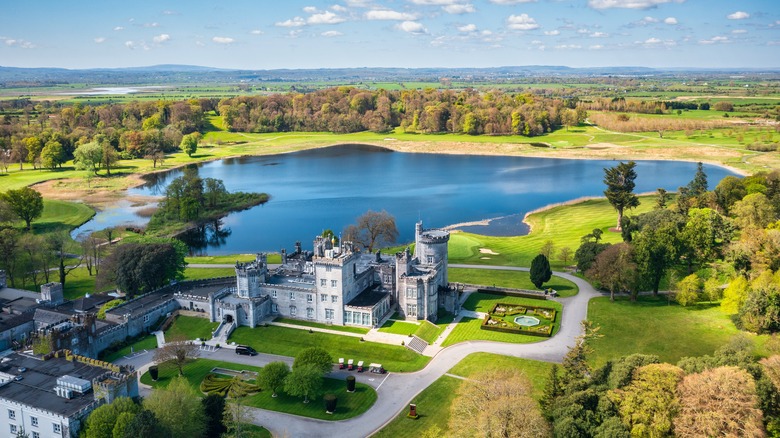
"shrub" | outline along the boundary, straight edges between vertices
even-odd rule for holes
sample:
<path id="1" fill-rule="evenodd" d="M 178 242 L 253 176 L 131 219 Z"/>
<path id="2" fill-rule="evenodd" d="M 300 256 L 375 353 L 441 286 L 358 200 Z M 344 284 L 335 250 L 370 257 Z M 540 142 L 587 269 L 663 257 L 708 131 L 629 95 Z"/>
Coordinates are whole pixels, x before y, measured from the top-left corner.
<path id="1" fill-rule="evenodd" d="M 347 376 L 346 380 L 347 384 L 347 392 L 354 392 L 355 390 L 356 381 L 355 377 L 350 375 L 351 376 Z"/>
<path id="2" fill-rule="evenodd" d="M 157 365 L 151 365 L 149 369 L 149 374 L 153 381 L 157 381 L 159 373 L 159 370 Z"/>
<path id="3" fill-rule="evenodd" d="M 324 396 L 324 399 L 327 413 L 331 413 L 335 412 L 337 404 L 337 396 L 329 393 Z"/>

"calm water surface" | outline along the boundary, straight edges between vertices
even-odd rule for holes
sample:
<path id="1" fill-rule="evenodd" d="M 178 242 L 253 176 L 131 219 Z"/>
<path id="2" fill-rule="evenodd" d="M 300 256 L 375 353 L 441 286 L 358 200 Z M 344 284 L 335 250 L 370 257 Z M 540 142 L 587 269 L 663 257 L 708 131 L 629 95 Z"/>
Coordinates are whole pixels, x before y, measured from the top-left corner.
<path id="1" fill-rule="evenodd" d="M 227 216 L 216 234 L 211 226 L 201 233 L 190 233 L 187 239 L 194 253 L 213 254 L 249 253 L 290 248 L 297 239 L 308 249 L 314 236 L 329 228 L 338 232 L 367 210 L 386 210 L 396 218 L 401 242 L 412 241 L 415 221 L 422 219 L 428 228 L 495 218 L 488 226 L 469 226 L 460 229 L 488 235 L 516 235 L 528 233 L 522 220 L 525 213 L 552 203 L 563 202 L 585 196 L 603 196 L 603 168 L 615 166 L 618 161 L 553 159 L 515 157 L 420 154 L 399 153 L 369 146 L 344 145 L 281 155 L 228 159 L 198 165 L 199 176 L 222 179 L 229 191 L 269 192 L 271 199 L 267 204 Z M 655 191 L 659 187 L 672 191 L 692 180 L 696 163 L 661 161 L 639 161 L 637 165 L 636 193 Z M 130 190 L 131 194 L 161 195 L 170 180 L 181 175 L 181 169 L 150 176 L 145 186 Z M 704 165 L 711 187 L 731 172 L 721 167 Z M 135 223 L 146 222 L 140 218 Z"/>

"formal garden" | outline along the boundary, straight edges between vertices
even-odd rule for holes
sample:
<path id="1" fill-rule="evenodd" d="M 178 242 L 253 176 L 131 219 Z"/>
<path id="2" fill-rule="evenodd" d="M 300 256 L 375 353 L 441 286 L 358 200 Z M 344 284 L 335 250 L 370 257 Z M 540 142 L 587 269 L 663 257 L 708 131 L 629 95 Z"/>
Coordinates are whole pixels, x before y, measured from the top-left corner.
<path id="1" fill-rule="evenodd" d="M 495 331 L 505 333 L 513 333 L 537 336 L 549 337 L 552 333 L 553 325 L 556 319 L 557 311 L 553 308 L 504 303 L 496 303 L 492 309 L 486 315 L 482 324 L 481 329 Z"/>

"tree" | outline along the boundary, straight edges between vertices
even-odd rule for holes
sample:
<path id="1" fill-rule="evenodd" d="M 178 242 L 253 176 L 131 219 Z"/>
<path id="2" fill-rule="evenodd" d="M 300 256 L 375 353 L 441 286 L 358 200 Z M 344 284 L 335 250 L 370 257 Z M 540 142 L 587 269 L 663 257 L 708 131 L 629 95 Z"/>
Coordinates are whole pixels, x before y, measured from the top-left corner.
<path id="1" fill-rule="evenodd" d="M 750 289 L 745 300 L 738 313 L 739 319 L 739 323 L 744 330 L 757 333 L 775 332 L 780 330 L 780 271 L 774 274 L 770 271 L 764 271 L 750 282 Z"/>
<path id="2" fill-rule="evenodd" d="M 144 399 L 143 404 L 144 408 L 154 413 L 154 415 L 165 428 L 169 430 L 172 437 L 201 437 L 205 429 L 204 408 L 197 394 L 184 377 L 177 376 L 173 378 L 167 387 L 157 389 Z"/>
<path id="3" fill-rule="evenodd" d="M 744 198 L 747 192 L 742 179 L 730 175 L 723 178 L 714 189 L 716 197 L 716 202 L 722 210 L 724 214 L 729 214 L 730 210 L 734 203 Z"/>
<path id="4" fill-rule="evenodd" d="M 5 270 L 8 282 L 12 287 L 15 287 L 15 276 L 19 257 L 17 256 L 20 250 L 20 244 L 19 246 L 20 237 L 18 232 L 12 229 L 4 229 L 0 231 L 0 269 Z"/>
<path id="5" fill-rule="evenodd" d="M 636 300 L 636 274 L 637 268 L 634 261 L 633 248 L 630 244 L 620 243 L 607 248 L 597 256 L 592 266 L 586 273 L 587 277 L 596 281 L 610 292 L 610 299 L 614 302 L 614 292 L 627 291 L 631 292 L 631 299 Z"/>
<path id="6" fill-rule="evenodd" d="M 580 272 L 586 272 L 591 268 L 598 255 L 612 245 L 608 243 L 600 243 L 592 241 L 587 241 L 582 243 L 575 253 L 574 257 L 577 263 L 577 270 Z"/>
<path id="7" fill-rule="evenodd" d="M 758 406 L 755 381 L 748 372 L 737 367 L 727 366 L 685 376 L 678 387 L 681 409 L 673 422 L 675 435 L 683 438 L 690 437 L 719 436 L 764 437 L 761 411 Z"/>
<path id="8" fill-rule="evenodd" d="M 170 240 L 164 240 L 160 242 L 140 243 L 129 243 L 120 245 L 103 262 L 104 267 L 98 275 L 97 284 L 102 285 L 115 284 L 130 297 L 142 292 L 148 292 L 163 286 L 172 280 L 182 278 L 186 263 L 184 259 L 186 248 L 183 243 Z"/>
<path id="9" fill-rule="evenodd" d="M 544 390 L 540 403 L 541 408 L 544 415 L 549 418 L 551 412 L 556 399 L 563 394 L 563 389 L 559 380 L 558 371 L 559 369 L 557 364 L 552 364 Z"/>
<path id="10" fill-rule="evenodd" d="M 158 420 L 152 412 L 146 409 L 142 409 L 125 428 L 123 438 L 157 437 L 171 436 L 171 432 Z"/>
<path id="11" fill-rule="evenodd" d="M 728 314 L 737 314 L 747 298 L 749 287 L 748 281 L 743 276 L 738 276 L 731 281 L 724 291 L 723 295 L 723 299 L 721 303 L 721 309 Z"/>
<path id="12" fill-rule="evenodd" d="M 735 222 L 743 229 L 748 227 L 763 228 L 778 219 L 773 206 L 769 199 L 762 193 L 753 193 L 747 195 L 740 200 L 735 202 L 731 210 L 735 217 Z"/>
<path id="13" fill-rule="evenodd" d="M 197 150 L 199 139 L 199 134 L 195 133 L 183 135 L 180 145 L 181 150 L 184 151 L 190 158 Z"/>
<path id="14" fill-rule="evenodd" d="M 212 393 L 203 398 L 202 401 L 205 417 L 205 436 L 210 437 L 220 437 L 227 429 L 224 423 L 224 414 L 226 406 L 225 398 L 217 394 Z"/>
<path id="15" fill-rule="evenodd" d="M 540 254 L 544 255 L 548 260 L 552 260 L 554 258 L 555 250 L 555 246 L 553 241 L 551 240 L 547 240 L 542 246 L 540 250 Z"/>
<path id="16" fill-rule="evenodd" d="M 182 336 L 173 336 L 168 339 L 164 345 L 156 349 L 154 355 L 154 362 L 159 363 L 171 361 L 176 366 L 179 372 L 179 376 L 183 376 L 183 366 L 191 359 L 197 357 L 198 351 L 198 347 L 190 341 Z"/>
<path id="17" fill-rule="evenodd" d="M 564 264 L 567 264 L 570 259 L 571 259 L 573 254 L 571 248 L 567 246 L 560 249 L 558 254 L 560 259 L 562 260 Z"/>
<path id="18" fill-rule="evenodd" d="M 672 435 L 672 422 L 679 409 L 679 401 L 676 394 L 677 386 L 684 376 L 684 371 L 677 366 L 663 363 L 642 366 L 636 369 L 631 383 L 623 389 L 615 389 L 608 393 L 609 398 L 617 405 L 618 411 L 623 422 L 630 430 L 632 436 L 660 437 Z"/>
<path id="19" fill-rule="evenodd" d="M 321 369 L 315 365 L 311 364 L 307 364 L 298 367 L 294 367 L 285 380 L 284 387 L 285 392 L 292 396 L 300 396 L 304 397 L 304 403 L 309 403 L 309 397 L 317 393 L 323 384 L 323 374 Z"/>
<path id="20" fill-rule="evenodd" d="M 86 438 L 111 438 L 115 435 L 113 432 L 118 419 L 121 414 L 129 414 L 132 419 L 140 410 L 140 407 L 134 403 L 132 399 L 125 397 L 119 397 L 111 403 L 102 405 L 91 412 L 86 422 Z"/>
<path id="21" fill-rule="evenodd" d="M 680 238 L 679 224 L 673 213 L 667 210 L 656 210 L 665 214 L 659 214 L 656 222 L 646 224 L 632 241 L 635 251 L 634 255 L 638 271 L 644 283 L 652 288 L 654 295 L 657 295 L 661 281 L 670 267 L 677 263 L 679 249 L 681 245 Z M 638 222 L 641 223 L 644 215 L 640 215 Z M 660 217 L 674 215 L 666 219 Z"/>
<path id="22" fill-rule="evenodd" d="M 98 141 L 101 146 L 102 151 L 101 158 L 101 164 L 106 170 L 106 175 L 111 176 L 111 168 L 119 161 L 119 156 L 116 150 L 110 142 L 106 140 Z"/>
<path id="23" fill-rule="evenodd" d="M 46 145 L 41 152 L 41 162 L 44 167 L 54 170 L 65 161 L 65 153 L 61 143 L 51 139 Z"/>
<path id="24" fill-rule="evenodd" d="M 277 397 L 277 390 L 284 385 L 285 379 L 290 372 L 289 367 L 285 362 L 271 362 L 262 368 L 258 375 L 258 384 L 263 388 L 272 391 L 272 397 Z"/>
<path id="25" fill-rule="evenodd" d="M 613 168 L 604 168 L 605 176 L 603 182 L 608 186 L 604 193 L 610 203 L 618 213 L 617 224 L 617 230 L 621 229 L 622 218 L 624 210 L 634 208 L 639 205 L 639 199 L 633 192 L 637 175 L 635 169 L 636 163 L 632 161 L 625 163 L 622 162 Z"/>
<path id="26" fill-rule="evenodd" d="M 17 216 L 26 223 L 26 229 L 31 231 L 31 222 L 42 215 L 43 209 L 43 199 L 40 193 L 28 187 L 24 187 L 20 189 L 9 190 L 0 196 Z"/>
<path id="27" fill-rule="evenodd" d="M 703 165 L 700 161 L 697 164 L 697 170 L 693 179 L 688 185 L 689 193 L 694 197 L 699 197 L 707 192 L 708 186 L 708 182 L 706 173 L 704 171 Z"/>
<path id="28" fill-rule="evenodd" d="M 535 287 L 539 289 L 541 288 L 543 284 L 551 279 L 552 273 L 548 259 L 542 254 L 538 254 L 532 261 L 530 269 L 530 278 Z"/>
<path id="29" fill-rule="evenodd" d="M 310 365 L 321 371 L 323 374 L 331 371 L 333 366 L 333 360 L 329 353 L 324 349 L 320 347 L 310 347 L 301 351 L 296 357 L 292 366 L 293 370 L 300 367 Z"/>
<path id="30" fill-rule="evenodd" d="M 85 143 L 77 147 L 74 152 L 74 164 L 76 165 L 76 169 L 81 170 L 88 170 L 94 173 L 96 173 L 102 161 L 103 148 L 98 142 L 90 142 L 89 143 Z"/>
<path id="31" fill-rule="evenodd" d="M 588 341 L 599 338 L 602 336 L 599 332 L 600 328 L 587 320 L 581 321 L 582 333 L 576 338 L 575 343 L 567 352 L 562 362 L 563 373 L 561 377 L 561 383 L 564 389 L 577 384 L 581 379 L 590 374 L 591 369 L 587 361 L 587 356 L 592 352 L 592 348 L 589 346 Z"/>
<path id="32" fill-rule="evenodd" d="M 531 385 L 527 378 L 516 369 L 504 369 L 495 371 L 483 371 L 463 383 L 451 405 L 449 428 L 452 437 L 504 437 L 508 438 L 523 437 L 551 437 L 549 426 L 540 413 L 538 405 L 531 396 Z"/>
<path id="33" fill-rule="evenodd" d="M 376 246 L 383 246 L 391 244 L 395 242 L 398 236 L 398 232 L 394 217 L 384 210 L 377 212 L 369 210 L 359 217 L 356 224 L 348 226 L 344 231 L 344 240 L 350 240 L 364 247 L 371 253 Z"/>
<path id="34" fill-rule="evenodd" d="M 228 438 L 242 438 L 242 426 L 251 421 L 251 415 L 247 406 L 244 404 L 242 399 L 237 399 L 230 402 L 226 403 L 223 418 L 223 423 L 226 425 L 227 433 L 221 437 Z"/>
<path id="35" fill-rule="evenodd" d="M 674 292 L 674 297 L 677 302 L 684 307 L 690 304 L 694 304 L 699 301 L 701 286 L 701 281 L 695 273 L 689 275 L 678 282 Z"/>
<path id="36" fill-rule="evenodd" d="M 668 191 L 662 188 L 657 188 L 657 196 L 656 203 L 654 208 L 661 210 L 666 208 L 669 198 Z"/>
<path id="37" fill-rule="evenodd" d="M 60 232 L 51 233 L 46 236 L 46 242 L 48 247 L 54 254 L 58 263 L 59 282 L 64 286 L 66 281 L 67 275 L 72 271 L 80 266 L 85 255 L 80 255 L 77 262 L 65 263 L 70 260 L 69 253 L 74 252 L 69 250 L 75 249 L 73 241 L 65 230 Z"/>
<path id="38" fill-rule="evenodd" d="M 694 265 L 706 263 L 720 257 L 722 249 L 731 239 L 732 228 L 729 222 L 714 210 L 707 208 L 691 208 L 688 213 L 688 220 L 682 232 L 681 237 L 687 250 L 686 259 L 690 273 Z"/>

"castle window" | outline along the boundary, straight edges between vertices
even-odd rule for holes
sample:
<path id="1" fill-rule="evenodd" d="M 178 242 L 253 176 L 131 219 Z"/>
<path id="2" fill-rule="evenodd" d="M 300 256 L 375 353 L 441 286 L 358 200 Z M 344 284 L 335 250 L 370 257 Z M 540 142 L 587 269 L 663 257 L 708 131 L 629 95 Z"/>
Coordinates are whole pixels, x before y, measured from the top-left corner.
<path id="1" fill-rule="evenodd" d="M 345 311 L 344 313 L 344 317 L 345 323 L 350 324 L 352 323 L 352 312 L 350 311 Z"/>
<path id="2" fill-rule="evenodd" d="M 33 431 L 32 434 L 32 438 L 40 438 L 40 433 L 36 431 Z"/>
<path id="3" fill-rule="evenodd" d="M 407 304 L 407 316 L 417 316 L 417 305 L 413 304 Z"/>
<path id="4" fill-rule="evenodd" d="M 331 280 L 331 287 L 337 287 L 338 281 L 336 280 Z"/>
<path id="5" fill-rule="evenodd" d="M 334 317 L 334 310 L 332 309 L 326 309 L 325 312 L 325 318 L 328 320 L 332 320 Z"/>
<path id="6" fill-rule="evenodd" d="M 291 300 L 295 300 L 295 294 L 294 292 L 290 292 L 289 295 L 289 299 Z"/>
<path id="7" fill-rule="evenodd" d="M 276 290 L 272 290 L 271 293 L 272 298 L 277 298 L 277 292 Z"/>
<path id="8" fill-rule="evenodd" d="M 406 292 L 406 298 L 414 299 L 417 298 L 417 291 L 416 287 L 407 287 Z"/>
<path id="9" fill-rule="evenodd" d="M 33 416 L 34 417 L 30 417 L 31 423 L 32 426 L 37 427 L 38 425 L 38 418 Z"/>
<path id="10" fill-rule="evenodd" d="M 362 313 L 362 325 L 366 326 L 370 326 L 371 324 L 371 317 L 369 313 Z"/>
<path id="11" fill-rule="evenodd" d="M 320 279 L 320 286 L 325 287 L 327 284 L 327 279 Z"/>
<path id="12" fill-rule="evenodd" d="M 326 272 L 331 272 L 332 270 L 332 266 L 328 265 L 326 265 Z"/>
<path id="13" fill-rule="evenodd" d="M 297 314 L 297 310 L 296 306 L 290 306 L 290 315 L 295 316 Z"/>
<path id="14" fill-rule="evenodd" d="M 427 258 L 427 263 L 429 264 L 433 264 L 434 262 L 434 256 L 432 255 L 428 255 Z"/>
<path id="15" fill-rule="evenodd" d="M 313 297 L 312 294 L 307 294 L 307 303 L 311 303 L 313 301 Z"/>
<path id="16" fill-rule="evenodd" d="M 53 423 L 53 432 L 59 434 L 61 434 L 61 425 L 57 423 Z"/>
<path id="17" fill-rule="evenodd" d="M 320 295 L 321 299 L 321 302 L 327 302 L 327 294 L 322 294 Z"/>
<path id="18" fill-rule="evenodd" d="M 278 305 L 274 303 L 272 303 L 271 308 L 272 313 L 278 313 Z"/>
<path id="19" fill-rule="evenodd" d="M 144 315 L 143 320 L 144 323 L 148 323 L 150 319 L 150 315 L 149 314 L 145 314 L 147 315 Z"/>
<path id="20" fill-rule="evenodd" d="M 314 309 L 312 308 L 307 308 L 307 318 L 312 319 L 314 318 Z"/>
<path id="21" fill-rule="evenodd" d="M 17 432 L 17 425 L 11 424 L 10 426 L 10 430 L 11 434 L 16 434 Z"/>
<path id="22" fill-rule="evenodd" d="M 17 418 L 15 416 L 15 410 L 8 409 L 8 418 L 13 420 L 13 419 Z"/>
<path id="23" fill-rule="evenodd" d="M 331 302 L 333 303 L 337 303 L 338 301 L 338 296 L 336 295 L 331 295 Z"/>
<path id="24" fill-rule="evenodd" d="M 385 274 L 384 277 L 384 282 L 387 283 L 391 283 L 392 281 L 392 276 L 389 274 Z"/>

